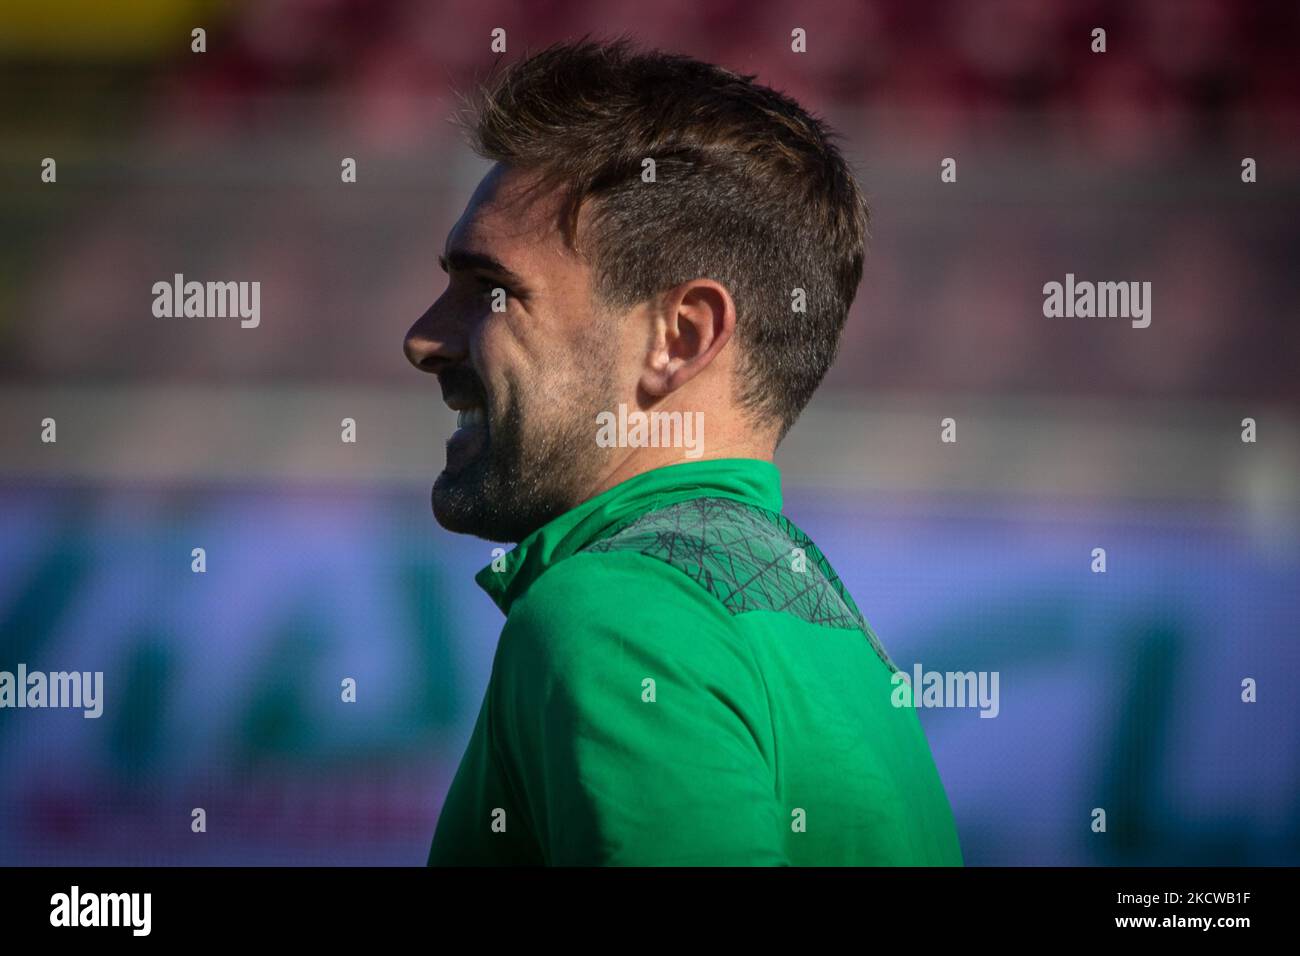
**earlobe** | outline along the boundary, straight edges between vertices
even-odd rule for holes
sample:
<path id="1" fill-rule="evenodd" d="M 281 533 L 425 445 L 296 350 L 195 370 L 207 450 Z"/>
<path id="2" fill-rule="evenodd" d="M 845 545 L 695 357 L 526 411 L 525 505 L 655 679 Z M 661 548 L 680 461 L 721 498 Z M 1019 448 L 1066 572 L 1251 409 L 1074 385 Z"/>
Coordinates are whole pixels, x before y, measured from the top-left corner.
<path id="1" fill-rule="evenodd" d="M 661 334 L 657 334 L 646 360 L 640 383 L 642 390 L 651 397 L 658 398 L 665 396 L 672 390 L 670 383 L 673 367 L 667 346 Z"/>
<path id="2" fill-rule="evenodd" d="M 638 387 L 649 398 L 661 398 L 669 392 L 668 381 L 671 370 L 671 359 L 669 342 L 675 307 L 671 301 L 664 300 L 647 309 L 649 332 L 645 345 L 646 349 Z"/>

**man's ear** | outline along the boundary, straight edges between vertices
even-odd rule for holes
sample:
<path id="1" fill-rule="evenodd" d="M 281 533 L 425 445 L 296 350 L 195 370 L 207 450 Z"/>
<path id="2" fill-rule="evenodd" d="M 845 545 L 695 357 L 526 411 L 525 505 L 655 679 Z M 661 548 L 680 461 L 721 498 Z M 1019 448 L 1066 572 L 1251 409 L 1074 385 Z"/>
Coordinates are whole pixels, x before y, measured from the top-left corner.
<path id="1" fill-rule="evenodd" d="M 650 396 L 662 397 L 682 387 L 715 360 L 734 332 L 736 317 L 734 302 L 726 287 L 710 279 L 693 279 L 670 290 L 660 297 L 650 349 L 640 383 L 641 388 Z"/>

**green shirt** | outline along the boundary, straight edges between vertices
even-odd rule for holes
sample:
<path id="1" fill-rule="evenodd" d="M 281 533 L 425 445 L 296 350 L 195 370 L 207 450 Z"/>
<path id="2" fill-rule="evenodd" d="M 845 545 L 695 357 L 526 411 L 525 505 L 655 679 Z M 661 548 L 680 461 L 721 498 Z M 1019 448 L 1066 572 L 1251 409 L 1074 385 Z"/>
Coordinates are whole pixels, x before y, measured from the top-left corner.
<path id="1" fill-rule="evenodd" d="M 774 464 L 752 459 L 712 459 L 673 464 L 641 474 L 603 492 L 544 526 L 475 578 L 507 616 L 475 727 L 441 812 L 428 859 L 429 865 L 963 865 L 951 810 L 915 709 L 893 706 L 893 664 L 830 566 L 808 538 L 781 515 L 780 475 Z"/>

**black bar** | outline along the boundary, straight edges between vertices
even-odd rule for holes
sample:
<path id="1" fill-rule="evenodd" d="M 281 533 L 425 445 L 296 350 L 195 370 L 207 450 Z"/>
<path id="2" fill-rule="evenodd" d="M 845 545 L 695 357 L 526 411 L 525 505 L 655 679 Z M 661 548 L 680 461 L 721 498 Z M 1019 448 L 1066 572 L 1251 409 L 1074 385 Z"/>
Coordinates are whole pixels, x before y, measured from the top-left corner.
<path id="1" fill-rule="evenodd" d="M 104 894 L 149 894 L 148 938 L 209 944 L 283 940 L 301 944 L 406 940 L 425 948 L 493 943 L 509 932 L 532 933 L 537 946 L 550 934 L 565 938 L 612 919 L 625 926 L 630 946 L 640 933 L 653 937 L 680 923 L 691 923 L 708 936 L 846 933 L 855 947 L 886 939 L 919 944 L 952 937 L 980 943 L 1088 938 L 1188 941 L 1192 936 L 1230 944 L 1248 933 L 1284 931 L 1293 915 L 1295 868 L 967 868 L 951 869 L 497 869 L 434 870 L 422 868 L 0 868 L 0 922 L 7 942 L 35 935 L 50 940 L 76 932 L 79 943 L 132 939 L 144 925 L 143 909 L 126 909 L 123 896 L 108 900 L 106 920 L 118 906 L 118 926 L 52 926 L 52 917 L 71 922 L 72 887 L 78 887 L 78 919 L 98 919 Z M 1149 925 L 1118 925 L 1123 919 L 1155 920 Z M 1231 926 L 1212 923 L 1225 918 L 1247 922 Z M 1209 918 L 1209 928 L 1187 924 Z"/>

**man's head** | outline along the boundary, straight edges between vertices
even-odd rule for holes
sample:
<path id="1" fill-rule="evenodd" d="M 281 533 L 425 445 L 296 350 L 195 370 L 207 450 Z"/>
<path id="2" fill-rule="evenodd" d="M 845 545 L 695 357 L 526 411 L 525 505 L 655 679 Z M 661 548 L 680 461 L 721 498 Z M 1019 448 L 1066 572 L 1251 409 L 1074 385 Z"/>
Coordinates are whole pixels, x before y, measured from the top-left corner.
<path id="1" fill-rule="evenodd" d="M 636 52 L 627 42 L 558 45 L 507 68 L 482 88 L 465 121 L 473 149 L 495 163 L 449 235 L 443 263 L 451 278 L 447 290 L 407 333 L 406 354 L 417 367 L 437 374 L 449 406 L 473 409 L 448 444 L 448 463 L 433 488 L 433 510 L 443 526 L 497 540 L 519 540 L 545 522 L 626 477 L 673 460 L 665 448 L 605 447 L 596 441 L 598 415 L 624 404 L 633 411 L 702 413 L 710 435 L 705 457 L 769 457 L 829 369 L 862 270 L 867 212 L 859 189 L 824 125 L 784 96 L 729 71 L 681 56 Z"/>

